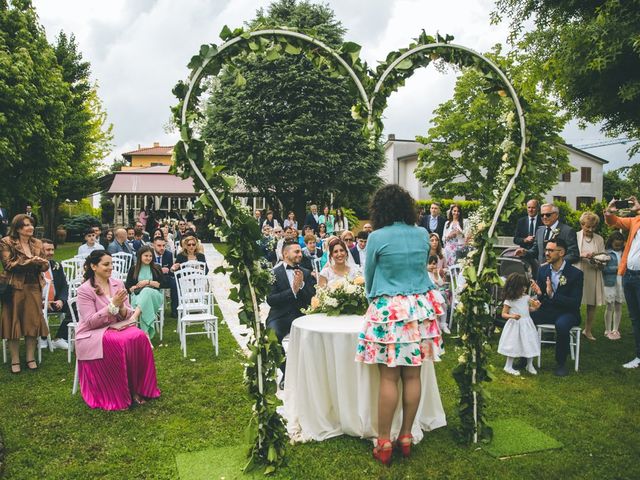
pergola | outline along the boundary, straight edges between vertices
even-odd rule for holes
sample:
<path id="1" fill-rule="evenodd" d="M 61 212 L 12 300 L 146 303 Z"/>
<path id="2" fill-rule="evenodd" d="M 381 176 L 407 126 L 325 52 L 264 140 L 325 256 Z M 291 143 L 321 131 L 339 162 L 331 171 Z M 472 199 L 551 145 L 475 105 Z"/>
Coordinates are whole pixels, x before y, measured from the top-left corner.
<path id="1" fill-rule="evenodd" d="M 192 208 L 200 193 L 195 190 L 192 178 L 184 179 L 169 173 L 170 166 L 154 166 L 134 170 L 122 171 L 115 173 L 110 187 L 107 193 L 112 198 L 114 205 L 114 225 L 128 225 L 136 216 L 140 209 L 148 206 L 156 212 L 167 215 L 172 212 L 183 214 Z"/>

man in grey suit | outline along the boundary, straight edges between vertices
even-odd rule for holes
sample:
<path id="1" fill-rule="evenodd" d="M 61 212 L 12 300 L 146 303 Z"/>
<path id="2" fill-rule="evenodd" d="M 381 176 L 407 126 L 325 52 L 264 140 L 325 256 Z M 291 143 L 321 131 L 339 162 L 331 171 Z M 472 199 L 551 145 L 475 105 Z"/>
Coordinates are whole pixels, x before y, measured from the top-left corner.
<path id="1" fill-rule="evenodd" d="M 567 263 L 573 264 L 578 262 L 580 258 L 579 247 L 578 249 L 576 232 L 569 226 L 558 221 L 559 208 L 551 203 L 542 205 L 540 214 L 543 225 L 536 230 L 535 241 L 530 249 L 520 248 L 516 249 L 516 256 L 532 259 L 537 259 L 540 266 L 545 263 L 545 247 L 547 242 L 553 239 L 562 239 L 567 245 L 567 250 L 564 259 Z"/>

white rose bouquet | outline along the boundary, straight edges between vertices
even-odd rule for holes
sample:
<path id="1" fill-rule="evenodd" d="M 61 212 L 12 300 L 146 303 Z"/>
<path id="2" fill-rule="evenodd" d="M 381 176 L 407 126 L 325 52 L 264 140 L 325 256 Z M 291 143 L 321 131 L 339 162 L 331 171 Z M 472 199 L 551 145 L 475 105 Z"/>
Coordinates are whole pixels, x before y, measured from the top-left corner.
<path id="1" fill-rule="evenodd" d="M 318 288 L 314 297 L 312 298 L 310 307 L 303 312 L 307 314 L 318 313 L 325 313 L 332 316 L 336 316 L 342 314 L 354 314 L 361 315 L 365 313 L 368 307 L 368 303 L 365 295 L 364 282 L 364 278 L 359 276 L 352 280 L 346 279 L 338 279 L 328 283 L 325 288 Z"/>

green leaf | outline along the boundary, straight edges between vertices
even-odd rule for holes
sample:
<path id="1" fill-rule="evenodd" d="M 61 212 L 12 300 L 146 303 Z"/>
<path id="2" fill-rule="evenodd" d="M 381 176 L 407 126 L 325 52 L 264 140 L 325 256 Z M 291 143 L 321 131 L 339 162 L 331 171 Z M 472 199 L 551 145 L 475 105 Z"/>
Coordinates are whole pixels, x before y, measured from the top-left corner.
<path id="1" fill-rule="evenodd" d="M 273 61 L 278 59 L 282 57 L 281 56 L 279 52 L 276 48 L 272 48 L 267 51 L 265 58 L 269 61 Z"/>
<path id="2" fill-rule="evenodd" d="M 238 70 L 235 78 L 234 85 L 237 87 L 244 87 L 246 84 L 246 80 L 242 74 L 240 72 Z"/>
<path id="3" fill-rule="evenodd" d="M 226 25 L 224 25 L 219 35 L 222 40 L 226 41 L 232 37 L 232 32 L 228 26 Z"/>
<path id="4" fill-rule="evenodd" d="M 406 70 L 410 69 L 413 65 L 413 61 L 409 58 L 406 58 L 400 62 L 395 68 L 398 70 Z"/>
<path id="5" fill-rule="evenodd" d="M 300 53 L 301 52 L 301 48 L 295 46 L 289 43 L 288 42 L 285 48 L 285 52 L 292 55 L 296 55 Z"/>

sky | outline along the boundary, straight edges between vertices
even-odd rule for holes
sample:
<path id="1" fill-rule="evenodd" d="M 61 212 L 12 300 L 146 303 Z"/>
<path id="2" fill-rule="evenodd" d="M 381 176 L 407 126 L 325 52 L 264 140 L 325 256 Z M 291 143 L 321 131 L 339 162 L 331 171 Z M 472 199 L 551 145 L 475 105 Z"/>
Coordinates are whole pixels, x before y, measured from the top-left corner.
<path id="1" fill-rule="evenodd" d="M 96 81 L 114 133 L 113 150 L 106 161 L 120 158 L 122 153 L 159 142 L 163 146 L 177 142 L 178 134 L 170 130 L 170 107 L 177 102 L 171 91 L 177 81 L 188 77 L 187 63 L 203 43 L 221 44 L 219 33 L 224 25 L 234 28 L 255 17 L 256 10 L 269 4 L 267 0 L 66 0 L 32 0 L 41 21 L 52 43 L 60 30 L 74 34 L 84 59 L 91 63 L 92 78 Z M 443 2 L 424 0 L 328 0 L 328 4 L 347 30 L 345 38 L 362 46 L 361 57 L 373 66 L 385 58 L 388 52 L 407 46 L 423 29 L 429 34 L 453 34 L 456 43 L 484 52 L 497 43 L 507 43 L 507 24 L 490 25 L 489 16 L 494 4 L 492 0 L 450 0 Z M 455 81 L 455 73 L 444 74 L 428 68 L 417 71 L 400 90 L 390 97 L 384 120 L 384 135 L 395 134 L 396 138 L 409 139 L 427 133 L 434 108 L 451 97 Z M 587 149 L 591 153 L 609 161 L 606 170 L 640 162 L 640 154 L 629 161 L 626 144 Z M 575 122 L 571 122 L 562 134 L 566 142 L 578 146 L 607 140 L 595 125 L 582 131 Z"/>

